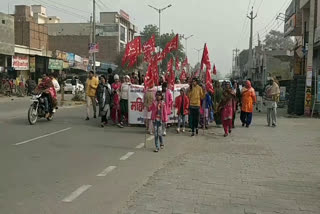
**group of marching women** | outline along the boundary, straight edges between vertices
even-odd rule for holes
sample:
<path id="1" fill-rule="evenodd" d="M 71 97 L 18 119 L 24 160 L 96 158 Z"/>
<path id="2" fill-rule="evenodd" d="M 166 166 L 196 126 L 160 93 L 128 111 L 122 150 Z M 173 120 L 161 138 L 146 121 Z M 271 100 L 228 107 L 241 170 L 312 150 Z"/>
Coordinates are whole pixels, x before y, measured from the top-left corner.
<path id="1" fill-rule="evenodd" d="M 222 86 L 217 80 L 214 84 L 214 92 L 206 89 L 196 77 L 190 80 L 188 88 L 182 88 L 178 97 L 173 101 L 173 86 L 163 81 L 161 84 L 162 90 L 158 91 L 154 85 L 150 85 L 145 89 L 144 100 L 144 117 L 147 132 L 155 136 L 155 153 L 164 148 L 164 141 L 163 136 L 166 136 L 166 130 L 168 126 L 169 117 L 176 109 L 178 121 L 177 133 L 186 132 L 186 124 L 191 130 L 191 136 L 199 135 L 199 127 L 207 129 L 210 122 L 215 122 L 217 126 L 223 125 L 224 131 L 224 136 L 227 137 L 235 126 L 236 112 L 241 108 L 240 119 L 243 127 L 249 128 L 252 120 L 252 115 L 256 99 L 256 94 L 249 80 L 245 82 L 244 86 L 240 89 L 238 83 L 223 82 Z M 123 124 L 128 123 L 128 93 L 131 84 L 135 84 L 134 78 L 125 75 L 121 82 L 118 75 L 112 76 L 114 82 L 109 85 L 108 76 L 101 76 L 99 80 L 91 71 L 86 85 L 87 113 L 87 120 L 89 120 L 89 106 L 93 104 L 94 118 L 96 118 L 96 98 L 99 105 L 99 115 L 101 118 L 101 127 L 107 124 L 110 116 L 113 121 L 118 127 L 123 128 Z M 274 112 L 270 110 L 270 120 L 273 119 Z"/>

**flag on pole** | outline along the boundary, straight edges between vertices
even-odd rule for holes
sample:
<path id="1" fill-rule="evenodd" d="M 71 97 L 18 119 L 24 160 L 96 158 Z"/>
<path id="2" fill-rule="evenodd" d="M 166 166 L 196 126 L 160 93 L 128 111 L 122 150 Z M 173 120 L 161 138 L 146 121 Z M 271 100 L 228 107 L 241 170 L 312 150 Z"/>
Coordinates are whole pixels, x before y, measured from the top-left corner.
<path id="1" fill-rule="evenodd" d="M 180 75 L 180 78 L 179 78 L 182 84 L 186 79 L 187 77 L 187 74 L 185 70 L 186 69 L 183 69 Z"/>
<path id="2" fill-rule="evenodd" d="M 211 64 L 209 56 L 209 53 L 208 48 L 206 43 L 205 45 L 202 58 L 201 63 L 201 68 L 199 69 L 203 70 L 204 66 L 205 64 L 206 66 L 206 68 L 210 70 L 211 70 Z"/>
<path id="3" fill-rule="evenodd" d="M 186 67 L 189 63 L 188 64 L 188 60 L 187 56 L 183 62 L 182 63 L 182 67 L 181 65 L 182 68 Z"/>
<path id="4" fill-rule="evenodd" d="M 214 64 L 213 70 L 213 74 L 216 75 L 217 74 L 216 65 Z"/>
<path id="5" fill-rule="evenodd" d="M 214 91 L 214 90 L 212 82 L 211 73 L 209 68 L 207 66 L 206 71 L 206 90 L 212 93 L 213 95 Z"/>
<path id="6" fill-rule="evenodd" d="M 175 65 L 176 71 L 180 71 L 180 65 L 179 58 L 177 55 Z"/>
<path id="7" fill-rule="evenodd" d="M 166 46 L 163 51 L 163 56 L 165 57 L 163 57 L 164 59 L 167 55 L 168 54 L 173 51 L 178 49 L 179 45 L 179 35 L 177 34 L 170 42 L 166 44 Z"/>
<path id="8" fill-rule="evenodd" d="M 155 53 L 155 44 L 156 46 L 155 39 L 155 35 L 152 35 L 152 36 L 149 41 L 145 42 L 142 46 L 142 51 L 144 54 L 144 59 L 146 62 L 150 62 L 151 58 L 151 55 L 154 51 Z"/>
<path id="9" fill-rule="evenodd" d="M 153 86 L 154 86 L 154 76 L 152 70 L 153 69 L 152 66 L 154 65 L 150 64 L 149 64 L 147 72 L 145 77 L 144 82 L 145 89 L 149 88 Z"/>
<path id="10" fill-rule="evenodd" d="M 124 66 L 126 62 L 128 62 L 130 59 L 130 64 L 131 66 L 132 62 L 136 62 L 138 60 L 132 58 L 137 58 L 141 53 L 142 52 L 141 41 L 141 37 L 136 37 L 136 38 L 127 44 L 126 47 L 125 53 L 122 59 L 122 66 Z"/>

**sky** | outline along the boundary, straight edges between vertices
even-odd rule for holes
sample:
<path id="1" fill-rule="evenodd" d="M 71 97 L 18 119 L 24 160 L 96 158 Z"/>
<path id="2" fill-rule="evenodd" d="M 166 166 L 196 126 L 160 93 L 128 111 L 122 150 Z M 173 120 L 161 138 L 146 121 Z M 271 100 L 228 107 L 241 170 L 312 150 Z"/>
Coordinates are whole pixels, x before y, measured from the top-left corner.
<path id="1" fill-rule="evenodd" d="M 237 48 L 241 50 L 249 48 L 249 38 L 250 26 L 249 19 L 245 17 L 250 13 L 252 6 L 254 6 L 254 14 L 258 15 L 254 22 L 254 44 L 257 44 L 258 34 L 263 41 L 264 36 L 272 29 L 277 29 L 283 32 L 283 21 L 276 20 L 277 15 L 284 12 L 291 2 L 291 0 L 97 0 L 97 12 L 114 11 L 118 11 L 122 9 L 128 13 L 132 22 L 141 30 L 145 25 L 152 24 L 158 25 L 158 13 L 147 5 L 151 5 L 158 8 L 163 8 L 172 3 L 173 6 L 163 11 L 161 19 L 161 33 L 171 32 L 172 31 L 186 36 L 195 35 L 188 40 L 188 50 L 187 52 L 190 64 L 195 65 L 198 61 L 198 52 L 194 49 L 200 49 L 204 47 L 204 43 L 207 43 L 209 49 L 211 62 L 215 64 L 219 73 L 224 75 L 231 72 L 232 64 L 233 49 Z M 24 4 L 28 5 L 37 4 L 41 4 L 47 7 L 47 15 L 52 16 L 59 16 L 62 22 L 84 22 L 88 21 L 92 10 L 92 0 L 0 0 L 0 12 L 8 13 L 8 4 L 10 13 L 14 13 L 14 5 L 19 4 Z M 186 41 L 182 41 L 184 45 Z"/>

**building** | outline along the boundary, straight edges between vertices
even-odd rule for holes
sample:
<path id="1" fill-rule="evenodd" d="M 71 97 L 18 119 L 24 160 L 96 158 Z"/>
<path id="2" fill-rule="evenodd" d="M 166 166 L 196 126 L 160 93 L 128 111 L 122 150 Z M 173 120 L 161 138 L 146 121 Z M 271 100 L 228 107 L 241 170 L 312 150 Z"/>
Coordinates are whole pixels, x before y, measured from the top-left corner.
<path id="1" fill-rule="evenodd" d="M 137 32 L 137 28 L 130 21 L 129 15 L 122 11 L 119 12 L 100 12 L 100 23 L 96 23 L 96 41 L 99 45 L 99 53 L 96 54 L 96 60 L 103 63 L 116 64 L 121 50 L 124 49 L 126 44 L 134 38 L 134 34 Z M 49 46 L 51 50 L 59 50 L 76 53 L 84 57 L 89 57 L 88 47 L 90 43 L 92 32 L 92 23 L 49 23 L 45 25 L 48 27 L 49 37 Z"/>
<path id="2" fill-rule="evenodd" d="M 55 23 L 60 23 L 60 18 L 56 16 L 47 16 L 46 7 L 45 7 L 41 5 L 33 5 L 31 6 L 33 18 L 34 22 L 38 24 Z"/>
<path id="3" fill-rule="evenodd" d="M 14 18 L 13 16 L 2 13 L 0 13 L 0 73 L 8 72 L 8 68 L 11 67 L 11 59 L 14 54 L 14 48 L 15 42 L 14 37 L 15 39 L 14 28 Z"/>

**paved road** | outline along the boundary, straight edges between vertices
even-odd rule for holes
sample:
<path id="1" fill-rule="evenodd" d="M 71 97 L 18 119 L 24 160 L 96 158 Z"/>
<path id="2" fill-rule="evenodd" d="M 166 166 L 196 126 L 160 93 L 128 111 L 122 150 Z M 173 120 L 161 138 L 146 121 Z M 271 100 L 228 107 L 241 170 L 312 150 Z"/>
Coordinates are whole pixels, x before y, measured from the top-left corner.
<path id="1" fill-rule="evenodd" d="M 319 120 L 293 119 L 281 118 L 279 127 L 275 129 L 265 128 L 265 116 L 256 116 L 252 129 L 237 128 L 230 138 L 222 138 L 222 129 L 211 128 L 203 137 L 191 138 L 186 134 L 178 136 L 171 131 L 166 139 L 166 148 L 158 154 L 152 153 L 153 141 L 149 135 L 148 149 L 140 148 L 145 139 L 143 128 L 133 127 L 122 129 L 111 126 L 99 129 L 97 120 L 84 121 L 85 107 L 79 107 L 60 109 L 52 122 L 42 120 L 34 126 L 29 126 L 24 112 L 30 104 L 25 100 L 18 104 L 0 103 L 0 109 L 11 109 L 0 116 L 0 213 L 11 214 L 59 214 L 63 213 L 74 214 L 93 214 L 133 213 L 137 214 L 162 213 L 279 213 L 319 213 L 319 182 L 320 174 L 319 167 L 320 147 Z M 19 113 L 16 117 L 12 117 L 12 112 Z"/>
<path id="2" fill-rule="evenodd" d="M 84 120 L 85 107 L 77 107 L 59 110 L 52 122 L 41 120 L 34 126 L 29 126 L 24 111 L 30 106 L 24 99 L 13 104 L 0 103 L 2 109 L 11 109 L 8 113 L 9 117 L 5 118 L 5 113 L 0 120 L 0 169 L 1 173 L 0 180 L 0 213 L 10 214 L 51 213 L 85 214 L 92 213 L 96 214 L 103 213 L 115 213 L 125 205 L 129 196 L 151 177 L 154 172 L 163 167 L 164 164 L 184 151 L 184 142 L 171 142 L 168 136 L 169 146 L 162 152 L 156 155 L 152 152 L 153 142 L 149 135 L 148 149 L 140 148 L 145 140 L 144 129 L 132 127 L 123 129 L 110 126 L 103 129 L 98 126 L 99 122 L 93 119 L 88 122 Z M 16 118 L 11 116 L 17 114 Z"/>

